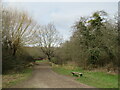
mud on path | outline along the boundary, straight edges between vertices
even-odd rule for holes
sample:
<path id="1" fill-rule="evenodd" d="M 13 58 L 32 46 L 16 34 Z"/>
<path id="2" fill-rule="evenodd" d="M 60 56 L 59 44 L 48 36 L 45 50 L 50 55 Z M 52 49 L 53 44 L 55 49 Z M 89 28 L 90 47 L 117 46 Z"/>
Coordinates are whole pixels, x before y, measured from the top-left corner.
<path id="1" fill-rule="evenodd" d="M 23 82 L 22 82 L 19 84 L 11 88 L 91 88 L 91 87 L 80 83 L 74 80 L 74 78 L 65 76 L 64 75 L 60 75 L 56 73 L 53 71 L 52 70 L 50 66 L 47 62 L 42 62 L 44 63 L 39 63 L 39 64 L 34 66 L 34 68 L 33 75 L 27 80 Z"/>

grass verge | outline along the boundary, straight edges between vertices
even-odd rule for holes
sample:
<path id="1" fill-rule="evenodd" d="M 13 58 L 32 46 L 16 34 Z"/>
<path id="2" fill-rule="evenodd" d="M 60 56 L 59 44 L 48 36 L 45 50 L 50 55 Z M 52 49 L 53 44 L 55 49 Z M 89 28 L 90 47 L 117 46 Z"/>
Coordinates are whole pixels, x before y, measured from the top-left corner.
<path id="1" fill-rule="evenodd" d="M 48 60 L 36 60 L 35 62 L 37 63 L 48 62 Z"/>
<path id="2" fill-rule="evenodd" d="M 19 72 L 13 72 L 2 75 L 2 88 L 10 88 L 10 87 L 15 85 L 19 83 L 24 80 L 25 80 L 29 77 L 31 76 L 33 68 L 32 70 L 32 68 L 28 68 L 26 69 L 25 69 Z"/>
<path id="3" fill-rule="evenodd" d="M 70 73 L 74 71 L 75 72 L 79 72 L 83 73 L 83 76 L 81 77 L 76 77 L 77 82 L 78 81 L 81 83 L 91 86 L 98 88 L 118 88 L 118 75 L 115 75 L 109 74 L 105 72 L 92 71 L 82 70 L 81 68 L 70 66 L 66 66 L 52 65 L 52 67 L 53 71 L 54 71 L 60 74 L 67 75 L 74 77 L 75 77 Z"/>

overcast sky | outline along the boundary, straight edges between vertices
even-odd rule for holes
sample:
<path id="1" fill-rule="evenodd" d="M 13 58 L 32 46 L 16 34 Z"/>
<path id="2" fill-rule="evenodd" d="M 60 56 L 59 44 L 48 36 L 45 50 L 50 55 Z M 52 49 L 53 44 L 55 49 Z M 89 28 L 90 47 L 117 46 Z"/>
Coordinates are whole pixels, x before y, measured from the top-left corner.
<path id="1" fill-rule="evenodd" d="M 43 24 L 48 24 L 49 22 L 53 22 L 55 25 L 57 30 L 58 30 L 65 40 L 68 40 L 71 34 L 71 27 L 75 22 L 76 21 L 82 16 L 89 16 L 95 11 L 99 10 L 103 10 L 107 12 L 110 16 L 111 17 L 112 17 L 117 13 L 118 9 L 118 3 L 116 2 L 48 2 L 50 3 L 46 2 L 5 2 L 4 5 L 7 6 L 15 7 L 16 8 L 27 11 L 31 17 L 32 16 L 39 24 L 45 25 Z M 6 0 L 4 1 L 8 1 L 10 0 Z M 15 0 L 11 0 L 13 1 Z"/>

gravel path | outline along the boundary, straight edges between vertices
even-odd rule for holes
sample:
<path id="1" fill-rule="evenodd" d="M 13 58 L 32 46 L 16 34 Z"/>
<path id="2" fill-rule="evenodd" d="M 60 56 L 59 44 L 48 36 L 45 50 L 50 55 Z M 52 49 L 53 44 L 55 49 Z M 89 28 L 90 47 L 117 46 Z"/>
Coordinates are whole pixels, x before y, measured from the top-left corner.
<path id="1" fill-rule="evenodd" d="M 48 63 L 47 63 L 43 62 L 45 63 L 40 63 L 34 67 L 33 75 L 27 80 L 13 87 L 14 88 L 92 88 L 92 87 L 82 84 L 74 80 L 74 78 L 65 76 L 64 75 L 60 75 L 56 73 L 53 71 L 52 70 Z"/>

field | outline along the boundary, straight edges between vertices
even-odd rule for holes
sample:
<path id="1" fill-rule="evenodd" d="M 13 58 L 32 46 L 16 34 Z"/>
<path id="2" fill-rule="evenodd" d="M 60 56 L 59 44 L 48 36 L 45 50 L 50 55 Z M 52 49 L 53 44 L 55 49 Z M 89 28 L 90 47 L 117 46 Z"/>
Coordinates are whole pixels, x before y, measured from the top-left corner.
<path id="1" fill-rule="evenodd" d="M 79 72 L 83 73 L 83 76 L 82 77 L 78 77 L 74 78 L 81 83 L 92 86 L 98 88 L 118 88 L 118 75 L 117 74 L 115 75 L 106 73 L 106 72 L 91 71 L 83 70 L 77 67 L 75 68 L 68 66 L 59 66 L 53 65 L 53 70 L 58 73 L 61 74 L 73 77 L 76 77 L 72 75 L 71 72 L 75 71 L 73 72 Z"/>

